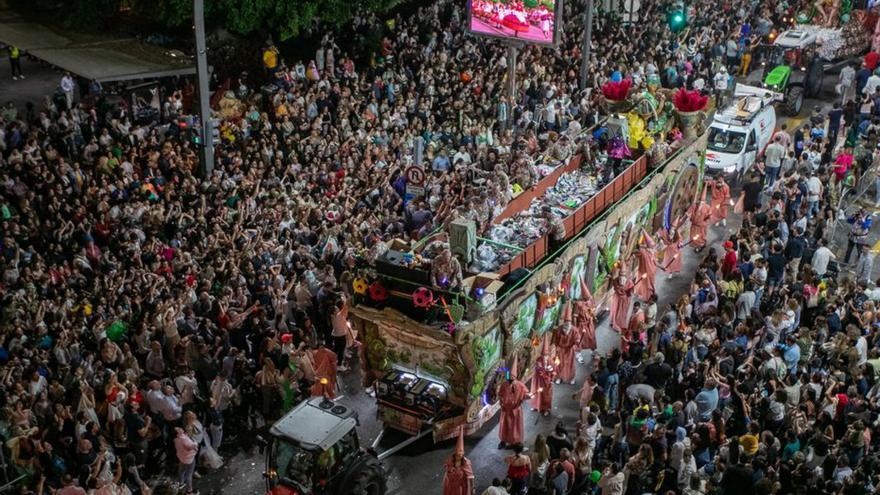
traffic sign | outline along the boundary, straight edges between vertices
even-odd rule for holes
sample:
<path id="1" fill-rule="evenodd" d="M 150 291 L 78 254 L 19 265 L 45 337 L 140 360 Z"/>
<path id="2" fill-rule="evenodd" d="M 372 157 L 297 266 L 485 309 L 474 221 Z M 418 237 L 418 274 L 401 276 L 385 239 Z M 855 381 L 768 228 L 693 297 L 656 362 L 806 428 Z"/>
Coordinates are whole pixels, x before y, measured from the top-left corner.
<path id="1" fill-rule="evenodd" d="M 405 169 L 405 176 L 408 184 L 415 186 L 424 186 L 426 178 L 425 172 L 423 168 L 415 165 L 411 165 Z"/>

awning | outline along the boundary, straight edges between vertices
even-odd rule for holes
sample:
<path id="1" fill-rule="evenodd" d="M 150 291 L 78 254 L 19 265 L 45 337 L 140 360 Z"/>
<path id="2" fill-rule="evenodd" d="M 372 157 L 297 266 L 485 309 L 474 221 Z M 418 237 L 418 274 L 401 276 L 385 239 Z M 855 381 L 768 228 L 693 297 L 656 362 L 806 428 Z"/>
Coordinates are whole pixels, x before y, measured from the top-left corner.
<path id="1" fill-rule="evenodd" d="M 40 59 L 77 75 L 102 82 L 132 80 L 194 74 L 195 69 L 193 60 L 187 57 L 174 57 L 164 48 L 144 43 L 134 38 L 126 39 L 97 38 L 91 35 L 84 39 L 76 40 L 39 23 L 27 22 L 16 17 L 5 16 L 0 22 L 0 42 L 14 46 Z"/>

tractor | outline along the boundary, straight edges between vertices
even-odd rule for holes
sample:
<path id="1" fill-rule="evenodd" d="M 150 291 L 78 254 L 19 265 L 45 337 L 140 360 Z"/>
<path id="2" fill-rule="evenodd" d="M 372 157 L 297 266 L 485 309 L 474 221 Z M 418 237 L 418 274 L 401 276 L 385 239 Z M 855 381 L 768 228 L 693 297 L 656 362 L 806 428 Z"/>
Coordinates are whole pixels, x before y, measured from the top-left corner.
<path id="1" fill-rule="evenodd" d="M 762 63 L 764 72 L 763 87 L 783 94 L 782 111 L 786 116 L 796 116 L 801 112 L 805 98 L 817 98 L 822 90 L 822 82 L 825 70 L 823 58 L 817 54 L 817 40 L 815 34 L 797 30 L 788 30 L 777 36 L 772 44 L 765 45 L 765 57 Z"/>
<path id="2" fill-rule="evenodd" d="M 361 448 L 356 428 L 358 422 L 356 412 L 350 408 L 325 398 L 315 397 L 302 402 L 268 429 L 268 439 L 261 436 L 259 440 L 264 449 L 266 469 L 264 473 L 267 495 L 385 495 L 387 487 L 385 470 L 379 459 L 371 452 Z"/>

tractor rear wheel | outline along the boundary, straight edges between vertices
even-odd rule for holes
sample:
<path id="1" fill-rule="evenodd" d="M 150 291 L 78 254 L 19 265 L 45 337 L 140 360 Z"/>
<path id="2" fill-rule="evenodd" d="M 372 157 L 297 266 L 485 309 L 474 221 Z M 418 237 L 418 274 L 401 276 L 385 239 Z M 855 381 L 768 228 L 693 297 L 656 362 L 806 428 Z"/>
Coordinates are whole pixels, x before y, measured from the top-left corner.
<path id="1" fill-rule="evenodd" d="M 337 495 L 385 495 L 387 489 L 384 470 L 380 462 L 374 456 L 370 456 L 358 466 L 357 471 L 351 475 L 345 491 Z"/>
<path id="2" fill-rule="evenodd" d="M 816 98 L 820 96 L 822 92 L 822 86 L 824 75 L 824 68 L 822 60 L 817 56 L 809 65 L 804 85 L 806 89 L 806 95 L 811 98 Z"/>
<path id="3" fill-rule="evenodd" d="M 790 86 L 786 92 L 782 103 L 782 107 L 784 114 L 790 117 L 794 117 L 799 114 L 803 106 L 805 96 L 804 93 L 804 88 L 800 86 Z"/>

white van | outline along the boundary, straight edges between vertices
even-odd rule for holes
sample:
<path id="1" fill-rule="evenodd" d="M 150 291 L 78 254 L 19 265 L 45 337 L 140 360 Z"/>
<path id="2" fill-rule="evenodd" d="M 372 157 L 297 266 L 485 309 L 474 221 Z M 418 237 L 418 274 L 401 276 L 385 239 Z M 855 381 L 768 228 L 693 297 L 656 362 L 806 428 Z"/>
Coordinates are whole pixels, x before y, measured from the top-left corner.
<path id="1" fill-rule="evenodd" d="M 755 87 L 736 84 L 734 103 L 720 111 L 716 111 L 713 121 L 709 128 L 706 156 L 706 173 L 712 175 L 721 175 L 739 179 L 755 162 L 769 143 L 775 131 L 776 115 L 773 103 L 782 99 L 782 94 Z"/>

